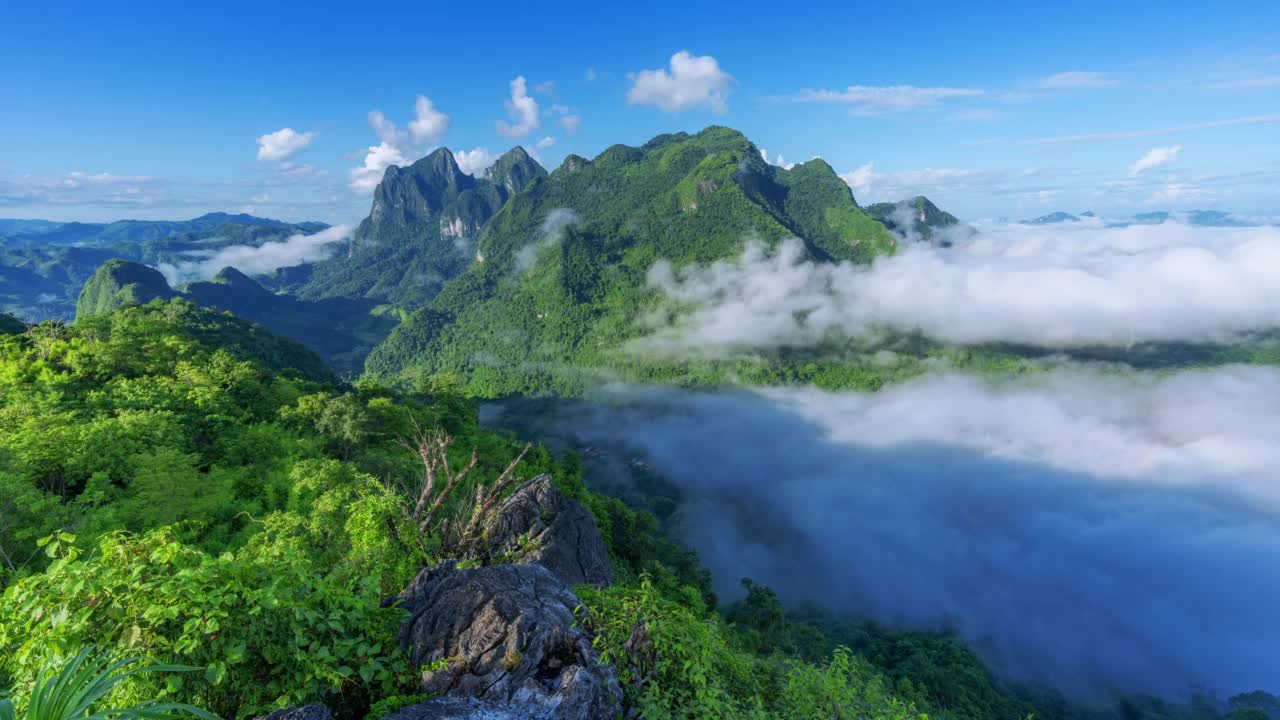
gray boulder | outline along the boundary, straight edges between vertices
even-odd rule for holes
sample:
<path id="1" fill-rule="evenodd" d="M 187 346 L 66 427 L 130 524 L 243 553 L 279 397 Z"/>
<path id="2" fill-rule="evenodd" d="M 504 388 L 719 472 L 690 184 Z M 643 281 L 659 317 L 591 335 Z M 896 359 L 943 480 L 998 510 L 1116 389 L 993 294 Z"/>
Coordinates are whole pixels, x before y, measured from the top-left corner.
<path id="1" fill-rule="evenodd" d="M 502 565 L 460 570 L 452 560 L 423 571 L 397 599 L 410 616 L 401 627 L 399 640 L 414 666 L 434 666 L 423 671 L 421 688 L 456 703 L 462 698 L 482 700 L 485 712 L 507 712 L 506 706 L 513 706 L 518 715 L 478 715 L 474 717 L 508 717 L 535 720 L 584 720 L 615 717 L 621 712 L 621 690 L 612 668 L 601 664 L 587 632 L 575 624 L 574 610 L 580 602 L 548 569 L 540 565 Z M 443 707 L 441 703 L 426 703 L 438 707 L 420 710 L 421 717 L 473 717 L 468 715 L 425 715 L 426 711 L 460 710 Z"/>
<path id="2" fill-rule="evenodd" d="M 532 563 L 544 566 L 568 586 L 583 584 L 606 586 L 613 583 L 613 569 L 606 547 L 594 517 L 584 506 L 556 489 L 550 475 L 542 475 L 523 484 L 495 508 L 484 524 L 479 559 L 487 563 L 518 564 Z"/>
<path id="3" fill-rule="evenodd" d="M 257 720 L 334 720 L 329 708 L 321 703 L 302 706 L 297 706 L 275 711 L 267 715 L 254 719 Z"/>

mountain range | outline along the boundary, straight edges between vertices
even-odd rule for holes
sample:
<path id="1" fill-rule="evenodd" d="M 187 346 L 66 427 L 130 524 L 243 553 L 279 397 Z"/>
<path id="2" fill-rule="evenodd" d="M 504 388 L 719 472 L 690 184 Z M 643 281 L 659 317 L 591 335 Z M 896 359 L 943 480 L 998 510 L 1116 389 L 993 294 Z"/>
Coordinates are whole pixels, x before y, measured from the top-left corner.
<path id="1" fill-rule="evenodd" d="M 1132 225 L 1156 225 L 1168 222 L 1179 222 L 1198 227 L 1248 227 L 1275 224 L 1275 219 L 1255 218 L 1217 210 L 1192 210 L 1184 212 L 1156 211 L 1142 213 L 1123 218 L 1104 218 L 1091 211 L 1076 214 L 1060 211 L 1021 221 L 1028 225 L 1047 225 L 1088 221 L 1100 221 L 1107 227 L 1124 227 Z"/>

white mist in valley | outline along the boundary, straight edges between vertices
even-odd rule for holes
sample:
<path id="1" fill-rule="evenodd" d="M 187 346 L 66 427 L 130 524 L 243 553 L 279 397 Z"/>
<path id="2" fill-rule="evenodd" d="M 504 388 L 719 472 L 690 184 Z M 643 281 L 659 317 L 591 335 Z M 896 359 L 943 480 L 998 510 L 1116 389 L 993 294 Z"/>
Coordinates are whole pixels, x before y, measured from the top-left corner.
<path id="1" fill-rule="evenodd" d="M 1177 696 L 1199 686 L 1225 694 L 1275 686 L 1280 677 L 1280 617 L 1273 606 L 1280 590 L 1280 371 L 1230 367 L 1157 379 L 1080 370 L 997 384 L 955 374 L 923 378 L 875 394 L 829 393 L 806 389 L 695 393 L 653 388 L 616 388 L 594 402 L 570 403 L 535 427 L 540 438 L 559 433 L 563 443 L 638 457 L 681 489 L 678 534 L 713 571 L 719 593 L 735 598 L 742 576 L 768 584 L 790 603 L 815 603 L 900 627 L 955 630 L 1007 677 L 1044 683 L 1074 693 L 1145 691 Z M 595 475 L 587 481 L 606 487 L 620 478 Z"/>
<path id="2" fill-rule="evenodd" d="M 661 261 L 649 273 L 649 285 L 690 311 L 671 323 L 666 317 L 648 319 L 649 334 L 632 344 L 633 351 L 669 355 L 719 355 L 783 347 L 809 346 L 836 336 L 864 336 L 878 331 L 917 332 L 944 342 L 976 343 L 1005 341 L 1054 348 L 1084 345 L 1124 346 L 1143 341 L 1221 341 L 1251 330 L 1280 326 L 1280 227 L 1209 228 L 1176 223 L 1106 227 L 1100 221 L 1041 226 L 1000 224 L 979 225 L 980 233 L 966 239 L 959 233 L 949 247 L 907 242 L 895 255 L 878 259 L 870 266 L 809 262 L 800 241 L 788 240 L 772 251 L 752 241 L 739 259 L 678 268 Z"/>
<path id="3" fill-rule="evenodd" d="M 354 230 L 350 225 L 338 225 L 310 234 L 296 233 L 282 240 L 273 240 L 257 245 L 234 245 L 211 250 L 193 250 L 182 253 L 190 259 L 175 263 L 160 263 L 157 268 L 172 286 L 195 280 L 209 279 L 226 267 L 233 267 L 249 275 L 262 275 L 269 274 L 280 268 L 322 261 L 333 255 L 339 243 L 348 239 Z"/>

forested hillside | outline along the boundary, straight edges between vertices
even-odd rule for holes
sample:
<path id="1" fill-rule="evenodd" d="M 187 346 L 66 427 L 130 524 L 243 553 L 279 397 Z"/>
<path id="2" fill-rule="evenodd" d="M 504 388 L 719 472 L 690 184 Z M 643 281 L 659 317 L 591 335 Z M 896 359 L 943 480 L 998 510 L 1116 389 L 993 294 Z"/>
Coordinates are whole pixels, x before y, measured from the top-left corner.
<path id="1" fill-rule="evenodd" d="M 70 327 L 50 322 L 27 331 L 10 322 L 0 342 L 0 545 L 0 685 L 26 687 L 54 653 L 92 646 L 202 668 L 192 675 L 135 675 L 120 687 L 120 702 L 159 697 L 198 704 L 231 719 L 303 702 L 326 701 L 345 719 L 415 701 L 414 674 L 394 639 L 401 612 L 382 603 L 425 565 L 455 553 L 460 525 L 418 524 L 410 519 L 422 460 L 404 442 L 422 431 L 447 434 L 445 461 L 466 478 L 439 515 L 466 517 L 477 485 L 501 482 L 507 467 L 518 476 L 549 472 L 559 488 L 588 507 L 601 528 L 616 578 L 610 589 L 581 588 L 582 621 L 621 674 L 634 664 L 633 623 L 648 622 L 654 665 L 640 684 L 624 684 L 627 704 L 651 717 L 912 717 L 920 710 L 940 718 L 1222 718 L 1212 707 L 1183 708 L 1132 698 L 1120 712 L 1084 713 L 1055 696 L 999 686 L 969 651 L 949 637 L 838 623 L 832 618 L 789 619 L 769 590 L 749 583 L 745 600 L 720 609 L 695 559 L 660 538 L 655 519 L 584 488 L 575 455 L 555 457 L 539 445 L 528 449 L 477 425 L 474 404 L 445 386 L 424 386 L 399 396 L 372 384 L 341 386 L 301 347 L 232 317 L 174 298 L 91 316 Z"/>
<path id="2" fill-rule="evenodd" d="M 824 161 L 814 160 L 787 170 L 765 163 L 756 147 L 737 131 L 713 126 L 696 135 L 662 135 L 638 148 L 615 145 L 593 160 L 571 155 L 554 173 L 535 180 L 506 203 L 482 232 L 475 261 L 424 308 L 416 310 L 370 357 L 365 367 L 370 377 L 393 381 L 445 373 L 465 378 L 474 393 L 491 396 L 510 392 L 573 388 L 579 371 L 624 369 L 635 361 L 617 354 L 622 344 L 642 331 L 636 319 L 659 308 L 655 293 L 647 286 L 646 274 L 660 258 L 678 265 L 737 257 L 749 237 L 773 244 L 786 237 L 802 237 L 807 254 L 816 260 L 865 262 L 893 250 L 896 240 L 883 225 L 860 211 L 847 186 Z M 688 367 L 667 368 L 647 363 L 636 372 L 671 378 L 689 374 Z"/>

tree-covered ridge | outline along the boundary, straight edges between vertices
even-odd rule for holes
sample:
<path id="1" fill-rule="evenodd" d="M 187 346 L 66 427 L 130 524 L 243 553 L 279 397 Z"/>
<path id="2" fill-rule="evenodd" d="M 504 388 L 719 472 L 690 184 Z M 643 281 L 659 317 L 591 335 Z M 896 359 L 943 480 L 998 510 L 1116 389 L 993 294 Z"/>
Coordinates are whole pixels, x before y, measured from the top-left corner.
<path id="1" fill-rule="evenodd" d="M 231 267 L 224 268 L 209 280 L 188 283 L 182 291 L 172 290 L 161 273 L 148 266 L 116 258 L 104 263 L 84 285 L 76 311 L 77 320 L 106 313 L 121 307 L 145 304 L 157 298 L 183 297 L 203 306 L 228 311 L 243 319 L 259 323 L 277 333 L 294 339 L 320 354 L 332 369 L 350 374 L 357 374 L 366 351 L 387 334 L 396 321 L 394 315 L 377 311 L 372 301 L 338 298 L 310 302 L 272 292 L 245 274 Z"/>
<path id="2" fill-rule="evenodd" d="M 662 303 L 647 283 L 647 272 L 660 258 L 679 265 L 737 257 L 750 237 L 772 244 L 788 237 L 802 237 L 808 255 L 818 261 L 866 261 L 894 250 L 893 235 L 858 207 L 847 186 L 824 161 L 814 160 L 789 170 L 770 165 L 740 132 L 715 126 L 696 134 L 661 135 L 638 148 L 615 145 L 593 160 L 570 155 L 558 169 L 514 195 L 490 221 L 481 236 L 476 260 L 427 306 L 412 313 L 370 357 L 365 366 L 370 377 L 392 380 L 446 373 L 466 378 L 472 391 L 484 395 L 570 387 L 580 372 L 611 371 L 633 363 L 617 350 L 644 330 L 636 321 Z"/>
<path id="3" fill-rule="evenodd" d="M 76 308 L 76 317 L 85 317 L 109 312 L 123 306 L 145 304 L 155 299 L 167 300 L 175 294 L 162 274 L 151 267 L 117 258 L 104 263 L 85 284 L 81 291 Z"/>

